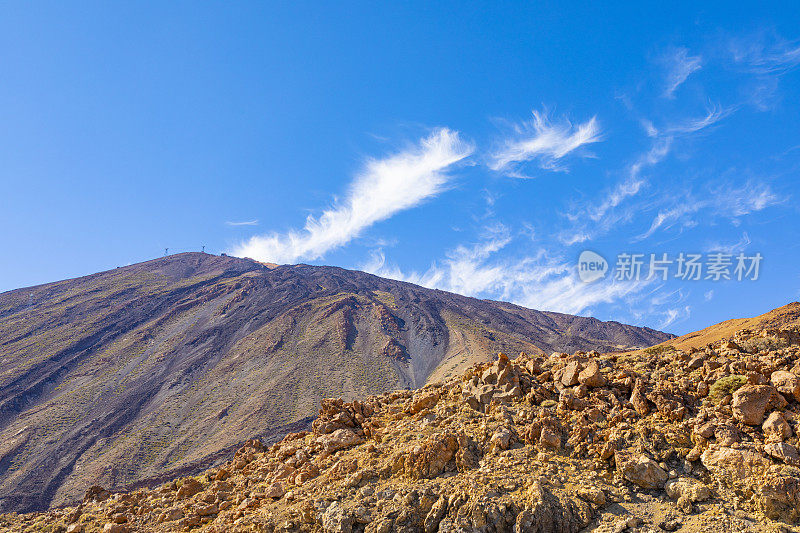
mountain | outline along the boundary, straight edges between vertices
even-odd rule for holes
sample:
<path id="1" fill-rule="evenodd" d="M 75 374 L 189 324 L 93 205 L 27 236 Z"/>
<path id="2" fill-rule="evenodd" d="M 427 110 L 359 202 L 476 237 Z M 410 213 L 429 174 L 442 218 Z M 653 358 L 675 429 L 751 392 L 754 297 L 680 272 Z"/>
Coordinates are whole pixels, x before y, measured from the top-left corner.
<path id="1" fill-rule="evenodd" d="M 540 354 L 581 350 L 618 351 L 660 343 L 672 336 L 654 330 L 563 314 L 531 310 L 511 304 L 470 298 L 333 267 L 265 264 L 246 259 L 187 252 L 80 278 L 0 293 L 0 510 L 33 510 L 74 502 L 92 484 L 114 487 L 152 484 L 172 477 L 194 473 L 222 461 L 247 439 L 275 440 L 286 433 L 308 427 L 323 398 L 342 397 L 349 400 L 396 389 L 416 388 L 457 375 L 471 364 L 492 360 L 498 352 Z"/>
<path id="2" fill-rule="evenodd" d="M 293 432 L 269 447 L 256 440 L 247 442 L 229 460 L 198 475 L 169 480 L 157 488 L 115 492 L 96 486 L 87 489 L 82 505 L 24 515 L 0 515 L 0 526 L 15 531 L 47 531 L 125 533 L 140 531 L 372 533 L 576 533 L 580 531 L 613 532 L 797 532 L 800 515 L 800 327 L 795 325 L 737 332 L 687 351 L 661 346 L 625 354 L 561 353 L 507 357 L 472 365 L 461 374 L 414 390 L 395 390 L 353 401 L 325 399 L 310 431 Z"/>
<path id="3" fill-rule="evenodd" d="M 701 348 L 707 344 L 726 338 L 732 337 L 739 330 L 758 330 L 771 329 L 800 325 L 800 303 L 793 302 L 755 317 L 747 318 L 732 319 L 707 327 L 702 330 L 671 339 L 661 344 L 683 350 L 688 350 L 692 348 Z"/>

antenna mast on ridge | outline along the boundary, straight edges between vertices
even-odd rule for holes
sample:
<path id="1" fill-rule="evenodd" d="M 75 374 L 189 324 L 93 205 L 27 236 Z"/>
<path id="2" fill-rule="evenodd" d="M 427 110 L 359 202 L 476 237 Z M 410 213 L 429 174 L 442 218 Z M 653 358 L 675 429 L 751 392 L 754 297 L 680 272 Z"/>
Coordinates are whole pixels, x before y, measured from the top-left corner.
<path id="1" fill-rule="evenodd" d="M 168 252 L 169 248 L 165 248 L 165 252 L 164 256 L 166 257 L 168 254 Z"/>

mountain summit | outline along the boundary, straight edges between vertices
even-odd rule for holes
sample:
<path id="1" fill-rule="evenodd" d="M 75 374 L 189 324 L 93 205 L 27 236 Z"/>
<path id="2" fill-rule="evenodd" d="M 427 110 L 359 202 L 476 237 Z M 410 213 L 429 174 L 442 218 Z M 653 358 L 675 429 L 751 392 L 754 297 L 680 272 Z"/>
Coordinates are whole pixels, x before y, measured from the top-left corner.
<path id="1" fill-rule="evenodd" d="M 581 350 L 620 351 L 653 345 L 673 337 L 658 331 L 558 313 L 534 311 L 512 304 L 471 298 L 334 267 L 299 265 L 270 265 L 246 259 L 187 252 L 80 278 L 0 293 L 0 510 L 26 511 L 74 502 L 92 484 L 114 487 L 142 485 L 196 472 L 222 461 L 247 439 L 271 440 L 308 427 L 323 398 L 341 397 L 347 400 L 404 388 L 415 389 L 459 374 L 470 365 L 491 361 L 498 352 L 540 354 Z"/>

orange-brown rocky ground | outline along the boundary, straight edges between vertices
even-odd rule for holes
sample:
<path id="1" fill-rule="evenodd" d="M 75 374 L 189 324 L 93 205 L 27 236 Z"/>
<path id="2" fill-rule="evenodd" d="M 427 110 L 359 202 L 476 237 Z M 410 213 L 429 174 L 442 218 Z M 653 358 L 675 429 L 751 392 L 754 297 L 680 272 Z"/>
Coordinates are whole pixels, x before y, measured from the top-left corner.
<path id="1" fill-rule="evenodd" d="M 266 449 L 256 440 L 246 445 L 229 461 L 196 477 L 179 479 L 155 489 L 111 494 L 98 486 L 89 490 L 81 506 L 24 515 L 2 515 L 0 525 L 11 531 L 191 531 L 438 532 L 719 531 L 796 531 L 800 513 L 800 327 L 741 332 L 729 339 L 685 351 L 663 346 L 636 353 L 601 355 L 596 352 L 508 358 L 501 354 L 495 362 L 475 365 L 461 376 L 413 391 L 397 391 L 349 403 L 326 399 L 311 432 L 295 433 Z"/>

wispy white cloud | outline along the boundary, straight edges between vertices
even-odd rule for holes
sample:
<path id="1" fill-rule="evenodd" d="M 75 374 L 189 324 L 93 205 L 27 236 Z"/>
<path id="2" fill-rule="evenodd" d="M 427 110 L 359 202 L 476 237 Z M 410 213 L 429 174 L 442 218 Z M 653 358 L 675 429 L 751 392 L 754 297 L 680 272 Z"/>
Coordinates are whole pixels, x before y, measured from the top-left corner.
<path id="1" fill-rule="evenodd" d="M 665 134 L 670 135 L 677 135 L 694 133 L 709 127 L 732 114 L 737 109 L 733 106 L 729 107 L 724 107 L 717 105 L 712 105 L 708 108 L 706 116 L 691 119 L 666 127 Z"/>
<path id="2" fill-rule="evenodd" d="M 650 149 L 629 166 L 627 178 L 612 190 L 592 213 L 589 217 L 596 222 L 606 218 L 609 212 L 618 206 L 625 200 L 636 195 L 647 182 L 642 176 L 643 170 L 659 163 L 669 154 L 673 138 L 667 137 L 654 142 Z"/>
<path id="3" fill-rule="evenodd" d="M 645 184 L 644 180 L 638 177 L 639 171 L 635 171 L 631 170 L 629 177 L 623 181 L 618 183 L 605 197 L 598 205 L 597 207 L 587 214 L 590 219 L 596 222 L 603 220 L 608 214 L 612 210 L 621 204 L 624 200 L 637 194 Z"/>
<path id="4" fill-rule="evenodd" d="M 657 329 L 668 330 L 675 324 L 686 321 L 691 315 L 691 306 L 687 304 L 691 292 L 680 288 L 673 290 L 664 290 L 664 284 L 650 285 L 648 292 L 643 294 L 634 301 L 628 297 L 629 305 L 637 305 L 630 310 L 634 316 L 644 318 Z"/>
<path id="5" fill-rule="evenodd" d="M 566 170 L 560 160 L 585 145 L 602 141 L 600 125 L 595 116 L 581 124 L 574 126 L 565 118 L 558 122 L 551 121 L 545 112 L 533 111 L 531 121 L 513 125 L 513 135 L 503 141 L 500 147 L 490 154 L 489 168 L 511 177 L 524 178 L 530 177 L 523 173 L 520 166 L 536 160 L 541 168 L 549 170 Z"/>
<path id="6" fill-rule="evenodd" d="M 659 132 L 652 121 L 648 119 L 641 119 L 640 122 L 648 137 L 657 137 L 659 134 Z"/>
<path id="7" fill-rule="evenodd" d="M 696 221 L 686 216 L 695 214 L 709 203 L 706 201 L 691 201 L 687 199 L 677 204 L 670 208 L 659 211 L 651 223 L 650 228 L 644 233 L 638 236 L 635 240 L 643 240 L 649 238 L 659 229 L 672 227 L 677 223 L 682 221 L 682 227 L 691 227 L 696 225 Z"/>
<path id="8" fill-rule="evenodd" d="M 717 210 L 723 214 L 728 214 L 732 217 L 740 217 L 765 208 L 780 202 L 778 195 L 767 185 L 763 183 L 756 183 L 751 181 L 739 188 L 733 188 L 725 187 L 717 190 L 718 197 L 720 200 L 717 205 Z"/>
<path id="9" fill-rule="evenodd" d="M 255 226 L 259 224 L 259 220 L 255 219 L 254 220 L 244 221 L 226 221 L 225 224 L 229 226 Z"/>
<path id="10" fill-rule="evenodd" d="M 639 293 L 654 281 L 648 280 L 620 282 L 609 279 L 589 284 L 581 282 L 577 276 L 576 265 L 550 256 L 543 249 L 534 254 L 515 259 L 501 258 L 497 255 L 513 241 L 506 227 L 494 226 L 480 242 L 458 246 L 446 254 L 444 260 L 434 264 L 424 273 L 404 272 L 396 266 L 389 263 L 381 250 L 376 250 L 368 263 L 362 266 L 364 270 L 382 276 L 467 295 L 511 302 L 531 308 L 577 314 L 589 311 L 592 307 L 602 303 L 613 303 L 627 296 Z"/>
<path id="11" fill-rule="evenodd" d="M 666 81 L 666 86 L 663 95 L 667 98 L 674 98 L 674 94 L 678 87 L 686 81 L 690 75 L 702 68 L 702 56 L 689 56 L 689 50 L 684 47 L 678 47 L 668 50 L 662 57 L 662 61 L 667 66 Z"/>
<path id="12" fill-rule="evenodd" d="M 727 218 L 733 220 L 735 224 L 738 218 L 764 209 L 780 202 L 779 198 L 767 184 L 751 181 L 740 187 L 736 187 L 729 184 L 710 189 L 698 198 L 689 193 L 676 197 L 670 206 L 659 211 L 653 220 L 649 229 L 644 233 L 638 236 L 636 240 L 642 240 L 651 236 L 660 229 L 667 229 L 679 224 L 682 228 L 695 227 L 698 223 L 693 216 L 703 211 L 705 218 Z"/>
<path id="13" fill-rule="evenodd" d="M 741 91 L 746 95 L 746 101 L 760 111 L 772 110 L 780 99 L 779 81 L 782 76 L 800 65 L 800 41 L 796 40 L 792 41 L 784 39 L 773 31 L 762 31 L 746 35 L 740 35 L 730 40 L 726 52 L 731 61 L 727 66 L 748 76 Z"/>
<path id="14" fill-rule="evenodd" d="M 627 176 L 607 191 L 599 202 L 592 204 L 586 204 L 570 212 L 566 215 L 574 226 L 559 233 L 559 241 L 568 246 L 588 241 L 606 233 L 619 224 L 630 219 L 633 214 L 630 210 L 617 211 L 618 206 L 639 194 L 648 185 L 648 180 L 644 175 L 645 170 L 658 164 L 668 156 L 672 149 L 676 139 L 696 133 L 715 124 L 735 111 L 733 107 L 726 108 L 711 104 L 705 116 L 677 123 L 660 130 L 649 120 L 642 121 L 642 125 L 653 140 L 650 149 L 638 157 L 627 169 Z M 694 213 L 705 204 L 691 201 L 677 205 L 658 213 L 649 230 L 638 236 L 635 240 L 641 240 L 650 236 L 659 228 L 681 219 L 685 215 Z M 731 214 L 739 211 L 739 202 L 747 202 L 746 195 L 737 195 L 735 202 L 733 197 L 728 197 Z M 759 190 L 750 203 L 757 201 L 768 204 L 770 197 L 768 191 Z M 684 220 L 687 226 L 693 224 L 693 220 Z"/>
<path id="15" fill-rule="evenodd" d="M 710 242 L 706 245 L 705 250 L 707 252 L 719 252 L 729 254 L 735 254 L 744 251 L 752 242 L 747 232 L 743 232 L 741 238 L 736 242 L 730 243 L 732 242 L 725 243 L 718 241 L 714 242 Z"/>
<path id="16" fill-rule="evenodd" d="M 735 63 L 749 72 L 762 75 L 775 74 L 781 74 L 800 65 L 800 41 L 789 41 L 773 34 L 762 33 L 758 35 L 752 35 L 733 39 L 730 43 L 730 52 Z"/>
<path id="17" fill-rule="evenodd" d="M 591 312 L 592 308 L 600 304 L 612 304 L 641 293 L 648 285 L 652 284 L 653 280 L 619 281 L 609 279 L 589 284 L 584 283 L 576 279 L 573 269 L 567 275 L 553 276 L 537 286 L 529 286 L 523 290 L 523 297 L 518 303 L 524 306 L 536 309 L 550 310 L 570 314 L 586 314 Z"/>
<path id="18" fill-rule="evenodd" d="M 344 245 L 360 235 L 365 229 L 402 211 L 413 207 L 445 190 L 453 177 L 447 171 L 453 165 L 469 156 L 473 150 L 472 145 L 462 140 L 457 132 L 441 127 L 407 150 L 382 159 L 369 159 L 351 184 L 343 201 L 337 202 L 318 217 L 309 216 L 302 230 L 256 236 L 238 246 L 232 251 L 232 255 L 249 257 L 259 260 L 285 264 L 305 260 L 319 259 L 327 252 Z"/>
<path id="19" fill-rule="evenodd" d="M 656 328 L 660 330 L 664 330 L 679 321 L 687 320 L 691 315 L 691 306 L 686 305 L 682 307 L 665 309 L 662 314 L 664 315 L 663 319 L 659 322 Z"/>
<path id="20" fill-rule="evenodd" d="M 732 106 L 724 107 L 718 104 L 709 103 L 705 115 L 701 117 L 685 119 L 665 126 L 659 129 L 650 119 L 640 119 L 641 124 L 648 136 L 648 137 L 671 141 L 673 138 L 694 133 L 709 127 L 729 116 L 737 110 L 737 106 Z"/>
<path id="21" fill-rule="evenodd" d="M 649 150 L 637 158 L 627 169 L 627 176 L 604 194 L 600 202 L 582 205 L 565 215 L 574 226 L 559 233 L 559 241 L 568 246 L 587 241 L 605 233 L 622 221 L 631 217 L 629 212 L 616 213 L 616 208 L 628 199 L 635 196 L 645 187 L 647 182 L 642 176 L 644 170 L 661 162 L 669 153 L 672 142 L 672 137 L 656 138 Z"/>

